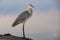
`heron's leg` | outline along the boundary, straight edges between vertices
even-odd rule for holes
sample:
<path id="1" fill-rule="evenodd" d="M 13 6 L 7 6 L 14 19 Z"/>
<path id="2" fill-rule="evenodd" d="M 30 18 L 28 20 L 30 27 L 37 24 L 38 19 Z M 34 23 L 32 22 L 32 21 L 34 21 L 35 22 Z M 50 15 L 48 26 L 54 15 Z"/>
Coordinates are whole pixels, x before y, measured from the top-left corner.
<path id="1" fill-rule="evenodd" d="M 24 29 L 25 21 L 23 24 L 23 38 L 25 38 L 25 33 Z"/>

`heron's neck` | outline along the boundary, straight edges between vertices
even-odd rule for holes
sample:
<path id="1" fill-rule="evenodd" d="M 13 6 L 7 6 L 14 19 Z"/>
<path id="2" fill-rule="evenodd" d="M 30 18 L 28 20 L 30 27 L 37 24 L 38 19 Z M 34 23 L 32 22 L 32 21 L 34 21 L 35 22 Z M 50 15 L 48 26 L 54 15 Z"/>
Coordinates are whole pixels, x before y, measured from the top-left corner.
<path id="1" fill-rule="evenodd" d="M 32 13 L 32 8 L 28 8 L 29 13 Z"/>

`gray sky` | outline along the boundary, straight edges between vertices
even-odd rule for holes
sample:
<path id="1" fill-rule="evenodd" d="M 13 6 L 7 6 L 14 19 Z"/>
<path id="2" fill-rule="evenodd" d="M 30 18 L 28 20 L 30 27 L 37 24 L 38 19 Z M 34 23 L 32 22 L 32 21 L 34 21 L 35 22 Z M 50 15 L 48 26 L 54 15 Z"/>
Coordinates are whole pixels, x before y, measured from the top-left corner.
<path id="1" fill-rule="evenodd" d="M 35 6 L 35 9 L 32 10 L 34 10 L 33 13 L 32 17 L 29 20 L 28 19 L 25 26 L 26 36 L 35 39 L 35 40 L 40 40 L 40 38 L 38 38 L 42 36 L 42 39 L 41 40 L 44 38 L 50 37 L 49 38 L 51 38 L 51 36 L 53 37 L 56 37 L 57 36 L 57 29 L 58 29 L 58 25 L 60 21 L 57 20 L 59 19 L 60 15 L 58 15 L 57 4 L 55 0 L 0 0 L 0 34 L 10 33 L 14 35 L 17 35 L 17 36 L 22 36 L 22 24 L 21 24 L 15 27 L 15 28 L 12 28 L 12 26 L 11 26 L 15 19 L 16 19 L 17 16 L 23 11 L 27 9 L 28 4 L 30 4 L 30 3 L 33 4 Z M 47 33 L 49 36 L 46 36 Z M 50 35 L 52 35 L 50 36 Z"/>
<path id="2" fill-rule="evenodd" d="M 27 9 L 28 4 L 30 4 L 30 3 L 34 5 L 35 7 L 34 11 L 35 10 L 38 12 L 46 12 L 50 10 L 56 10 L 57 9 L 56 4 L 58 3 L 54 0 L 36 0 L 38 1 L 34 0 L 1 0 L 0 5 L 0 15 L 1 13 L 4 14 L 11 14 L 12 16 L 12 12 L 14 14 L 15 12 L 15 14 L 25 10 Z"/>

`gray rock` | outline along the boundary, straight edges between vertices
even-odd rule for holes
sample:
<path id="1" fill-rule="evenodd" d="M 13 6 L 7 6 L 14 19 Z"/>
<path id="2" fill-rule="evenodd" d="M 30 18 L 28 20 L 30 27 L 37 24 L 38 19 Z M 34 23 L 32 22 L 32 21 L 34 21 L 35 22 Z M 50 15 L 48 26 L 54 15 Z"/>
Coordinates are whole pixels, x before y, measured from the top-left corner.
<path id="1" fill-rule="evenodd" d="M 8 33 L 9 34 L 0 35 L 0 40 L 30 40 L 32 39 L 20 37 L 16 36 L 14 36 Z"/>

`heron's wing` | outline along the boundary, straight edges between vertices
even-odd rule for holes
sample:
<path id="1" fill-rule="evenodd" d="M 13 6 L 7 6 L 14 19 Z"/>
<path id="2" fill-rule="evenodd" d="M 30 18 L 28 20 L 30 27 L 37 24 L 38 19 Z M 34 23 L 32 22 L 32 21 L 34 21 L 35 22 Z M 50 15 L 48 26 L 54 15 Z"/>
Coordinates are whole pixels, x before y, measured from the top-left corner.
<path id="1" fill-rule="evenodd" d="M 22 19 L 29 15 L 29 12 L 27 11 L 25 11 L 21 13 L 17 18 L 18 19 Z"/>
<path id="2" fill-rule="evenodd" d="M 29 12 L 27 11 L 22 12 L 18 17 L 17 17 L 12 26 L 18 25 L 20 23 L 24 22 L 26 19 L 26 15 L 28 17 L 29 16 Z"/>

